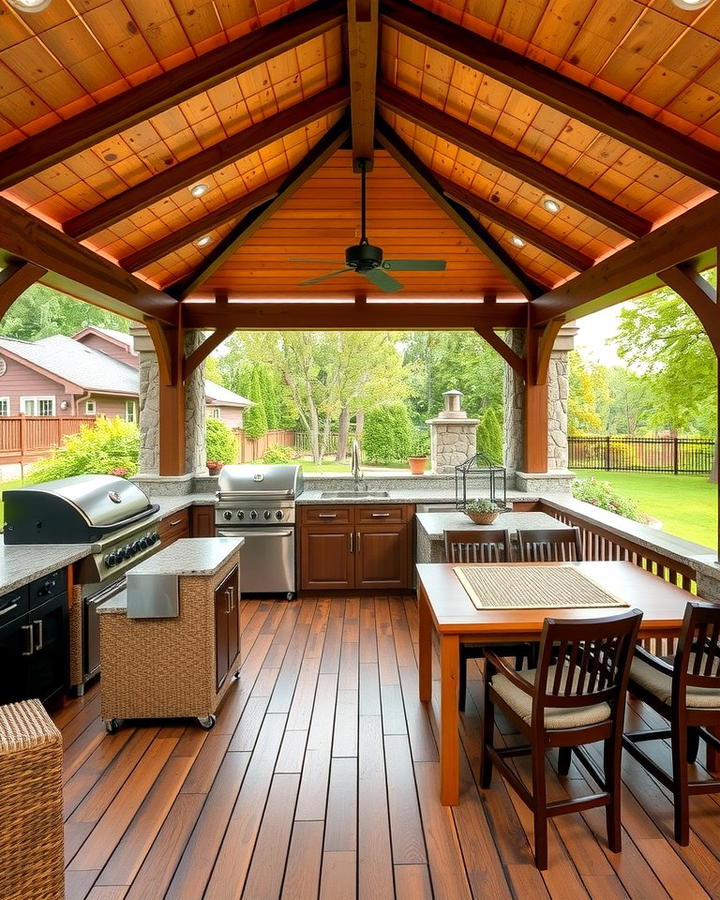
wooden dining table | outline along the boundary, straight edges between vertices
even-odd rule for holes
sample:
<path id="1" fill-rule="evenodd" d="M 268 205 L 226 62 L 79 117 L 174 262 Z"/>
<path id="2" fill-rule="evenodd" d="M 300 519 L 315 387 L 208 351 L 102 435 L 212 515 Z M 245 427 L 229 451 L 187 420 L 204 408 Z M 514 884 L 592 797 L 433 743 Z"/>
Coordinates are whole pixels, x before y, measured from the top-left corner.
<path id="1" fill-rule="evenodd" d="M 458 692 L 461 641 L 487 644 L 538 641 L 546 617 L 577 619 L 615 615 L 634 607 L 643 611 L 640 638 L 673 638 L 679 634 L 686 605 L 692 595 L 630 562 L 620 561 L 588 561 L 568 564 L 614 597 L 627 603 L 625 607 L 593 607 L 477 609 L 455 572 L 453 564 L 432 563 L 416 565 L 419 624 L 419 697 L 422 702 L 431 702 L 432 692 L 433 632 L 438 634 L 440 657 L 440 788 L 442 804 L 451 806 L 459 803 L 460 761 Z M 494 568 L 518 567 L 537 564 L 508 563 L 498 564 Z M 558 563 L 541 564 L 551 568 Z"/>

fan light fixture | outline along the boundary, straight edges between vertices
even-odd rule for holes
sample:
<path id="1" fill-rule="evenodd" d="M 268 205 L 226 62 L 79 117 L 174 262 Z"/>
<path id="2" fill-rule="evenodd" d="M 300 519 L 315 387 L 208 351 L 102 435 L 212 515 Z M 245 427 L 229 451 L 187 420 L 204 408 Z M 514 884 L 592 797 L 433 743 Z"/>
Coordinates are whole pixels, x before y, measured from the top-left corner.
<path id="1" fill-rule="evenodd" d="M 50 6 L 51 0 L 7 0 L 9 6 L 22 13 L 38 13 L 43 11 Z"/>
<path id="2" fill-rule="evenodd" d="M 672 0 L 673 4 L 680 9 L 688 11 L 696 11 L 708 5 L 712 0 Z"/>
<path id="3" fill-rule="evenodd" d="M 562 205 L 559 201 L 552 197 L 547 197 L 543 198 L 542 203 L 543 208 L 549 213 L 554 215 L 558 213 L 562 209 Z"/>
<path id="4" fill-rule="evenodd" d="M 523 239 L 516 235 L 511 236 L 511 242 L 515 247 L 519 248 L 523 248 L 526 246 L 526 242 Z"/>
<path id="5" fill-rule="evenodd" d="M 199 183 L 189 188 L 189 191 L 194 198 L 199 198 L 205 195 L 210 189 L 208 185 L 204 183 Z"/>
<path id="6" fill-rule="evenodd" d="M 195 241 L 195 246 L 202 248 L 207 246 L 212 243 L 213 239 L 211 235 L 204 235 Z"/>

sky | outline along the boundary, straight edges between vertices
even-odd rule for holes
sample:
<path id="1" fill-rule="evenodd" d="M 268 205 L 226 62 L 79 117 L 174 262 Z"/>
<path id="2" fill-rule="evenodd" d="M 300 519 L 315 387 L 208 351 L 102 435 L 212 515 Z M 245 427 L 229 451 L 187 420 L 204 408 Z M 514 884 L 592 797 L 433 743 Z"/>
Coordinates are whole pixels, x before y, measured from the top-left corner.
<path id="1" fill-rule="evenodd" d="M 617 356 L 614 346 L 608 344 L 608 339 L 614 336 L 617 330 L 619 313 L 624 304 L 620 304 L 579 319 L 575 323 L 579 329 L 574 346 L 585 360 L 599 363 L 607 366 L 627 364 Z"/>

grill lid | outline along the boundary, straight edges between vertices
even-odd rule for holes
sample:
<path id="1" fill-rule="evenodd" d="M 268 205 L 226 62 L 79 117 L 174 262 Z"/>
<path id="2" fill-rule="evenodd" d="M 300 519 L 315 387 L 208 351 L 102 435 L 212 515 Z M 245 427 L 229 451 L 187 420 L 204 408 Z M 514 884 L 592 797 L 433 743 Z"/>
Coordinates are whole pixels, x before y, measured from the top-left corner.
<path id="1" fill-rule="evenodd" d="M 225 465 L 220 472 L 218 480 L 218 498 L 235 499 L 246 497 L 259 497 L 293 499 L 303 492 L 303 470 L 297 465 L 265 465 L 248 464 L 244 465 Z"/>

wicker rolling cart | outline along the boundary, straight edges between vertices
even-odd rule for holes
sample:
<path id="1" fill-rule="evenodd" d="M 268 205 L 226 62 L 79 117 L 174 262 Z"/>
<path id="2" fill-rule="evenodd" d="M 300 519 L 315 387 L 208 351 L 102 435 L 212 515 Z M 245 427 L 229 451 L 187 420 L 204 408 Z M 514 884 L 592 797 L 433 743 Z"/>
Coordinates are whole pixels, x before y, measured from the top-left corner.
<path id="1" fill-rule="evenodd" d="M 61 900 L 64 896 L 62 762 L 62 742 L 61 735 L 37 699 L 0 707 L 0 897 L 4 900 Z"/>
<path id="2" fill-rule="evenodd" d="M 195 717 L 203 728 L 212 728 L 215 723 L 215 714 L 239 669 L 239 551 L 244 540 L 235 538 L 197 538 L 179 540 L 152 559 L 152 566 L 179 573 L 179 611 L 177 616 L 164 618 L 130 618 L 122 594 L 100 608 L 101 680 L 101 715 L 109 732 L 115 732 L 123 719 Z"/>

